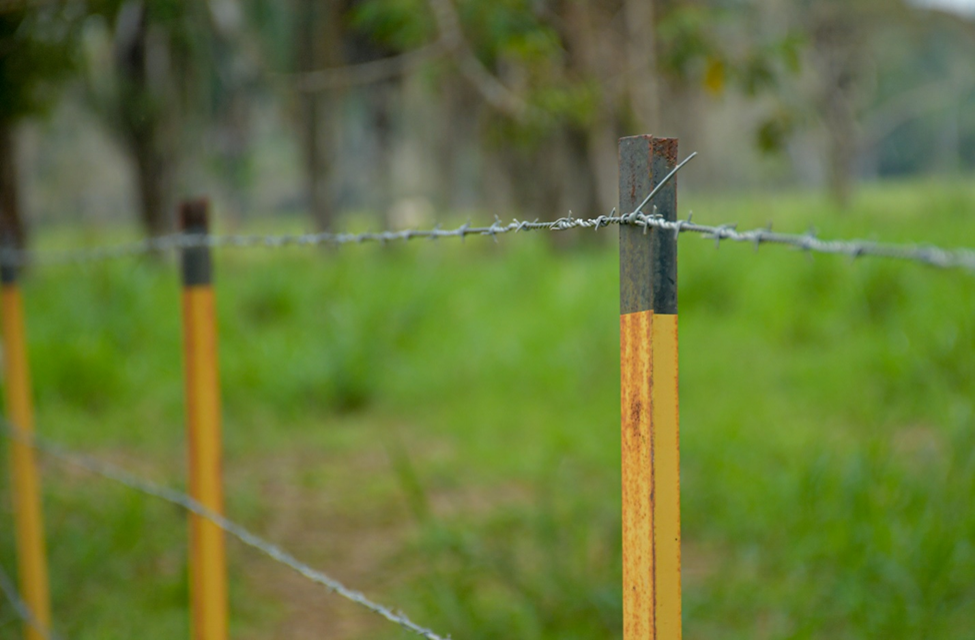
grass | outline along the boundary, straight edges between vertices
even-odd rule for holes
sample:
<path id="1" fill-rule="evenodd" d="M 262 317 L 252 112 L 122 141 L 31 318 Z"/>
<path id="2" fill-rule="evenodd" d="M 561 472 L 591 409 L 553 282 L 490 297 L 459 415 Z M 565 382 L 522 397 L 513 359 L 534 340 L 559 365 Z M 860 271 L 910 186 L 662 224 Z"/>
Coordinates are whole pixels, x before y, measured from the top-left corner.
<path id="1" fill-rule="evenodd" d="M 620 578 L 617 263 L 610 241 L 559 251 L 536 234 L 486 241 L 315 250 L 221 252 L 217 269 L 229 513 L 329 573 L 406 610 L 421 623 L 458 638 L 603 638 L 620 636 Z M 972 638 L 975 603 L 975 317 L 971 312 L 975 278 L 910 264 L 806 255 L 786 249 L 723 245 L 685 236 L 680 257 L 684 626 L 686 638 Z M 173 265 L 129 260 L 77 269 L 35 268 L 24 285 L 39 428 L 48 436 L 166 483 L 183 486 L 181 343 L 177 276 Z M 184 517 L 175 509 L 46 462 L 45 495 L 54 607 L 59 628 L 70 638 L 180 638 L 188 630 Z M 969 245 L 975 234 L 975 187 L 958 183 L 911 183 L 865 187 L 850 212 L 838 213 L 814 195 L 789 194 L 688 199 L 697 219 L 800 231 L 814 224 L 822 235 Z M 403 635 L 231 542 L 233 632 L 236 638 L 397 638 Z M 13 568 L 12 533 L 0 527 L 0 562 Z M 0 638 L 18 637 L 9 608 L 0 608 Z M 74 231 L 50 231 L 41 242 L 70 245 Z M 0 518 L 10 523 L 9 488 L 3 486 Z"/>

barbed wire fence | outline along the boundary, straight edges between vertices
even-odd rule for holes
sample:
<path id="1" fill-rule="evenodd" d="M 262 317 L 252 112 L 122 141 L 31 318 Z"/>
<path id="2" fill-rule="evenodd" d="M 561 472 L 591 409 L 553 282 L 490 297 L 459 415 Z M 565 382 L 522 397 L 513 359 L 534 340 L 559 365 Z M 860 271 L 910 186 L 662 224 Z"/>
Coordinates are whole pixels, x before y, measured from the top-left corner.
<path id="1" fill-rule="evenodd" d="M 956 269 L 975 274 L 975 249 L 965 248 L 952 249 L 929 245 L 884 243 L 858 239 L 820 239 L 812 231 L 802 234 L 776 232 L 769 226 L 739 232 L 735 224 L 710 225 L 695 223 L 690 215 L 684 220 L 667 220 L 657 214 L 655 205 L 648 214 L 644 209 L 660 191 L 697 154 L 691 154 L 676 166 L 655 186 L 632 212 L 583 218 L 570 215 L 551 221 L 513 221 L 505 223 L 498 219 L 488 225 L 475 226 L 468 223 L 452 229 L 434 228 L 356 233 L 319 233 L 258 235 L 236 234 L 174 234 L 123 244 L 61 250 L 17 250 L 0 247 L 0 267 L 88 264 L 163 252 L 197 248 L 232 249 L 333 246 L 367 243 L 385 243 L 476 237 L 496 238 L 501 235 L 537 231 L 559 232 L 577 229 L 599 230 L 608 227 L 638 227 L 646 233 L 654 229 L 672 233 L 675 240 L 682 234 L 696 234 L 720 244 L 726 241 L 751 244 L 757 249 L 764 244 L 779 244 L 806 252 L 839 255 L 851 258 L 874 257 L 905 261 L 943 269 Z M 441 635 L 414 622 L 406 614 L 378 603 L 300 560 L 236 522 L 208 508 L 187 494 L 136 476 L 117 466 L 71 450 L 53 441 L 22 430 L 0 418 L 0 435 L 28 446 L 54 460 L 177 506 L 206 520 L 253 549 L 311 581 L 416 635 L 431 640 L 449 640 L 450 635 Z M 60 636 L 40 624 L 5 571 L 0 566 L 0 589 L 19 618 L 36 630 L 43 640 L 62 640 Z"/>
<path id="2" fill-rule="evenodd" d="M 577 229 L 597 230 L 613 226 L 628 226 L 669 231 L 677 235 L 691 233 L 715 242 L 716 246 L 725 241 L 750 244 L 757 248 L 770 244 L 788 246 L 805 252 L 846 256 L 851 259 L 877 257 L 912 262 L 943 269 L 958 269 L 975 273 L 975 248 L 945 248 L 933 245 L 884 243 L 863 239 L 822 239 L 812 230 L 802 234 L 773 231 L 772 225 L 738 232 L 736 223 L 712 225 L 695 223 L 690 215 L 685 220 L 667 221 L 654 212 L 648 214 L 641 211 L 652 199 L 697 153 L 692 153 L 666 176 L 633 212 L 620 214 L 616 212 L 591 218 L 568 216 L 551 221 L 522 221 L 516 219 L 506 223 L 497 218 L 492 224 L 475 226 L 467 223 L 451 229 L 440 228 L 397 230 L 358 233 L 248 234 L 217 234 L 195 235 L 176 233 L 129 243 L 80 249 L 56 250 L 0 250 L 0 263 L 13 266 L 26 265 L 66 265 L 90 263 L 191 248 L 233 249 L 338 246 L 350 244 L 406 242 L 416 240 L 465 239 L 469 237 L 496 237 L 507 234 L 537 231 L 559 232 Z"/>
<path id="3" fill-rule="evenodd" d="M 686 220 L 667 221 L 655 214 L 634 213 L 619 215 L 613 213 L 593 218 L 564 217 L 553 221 L 520 221 L 516 219 L 506 223 L 497 220 L 490 225 L 474 226 L 467 224 L 451 229 L 435 228 L 355 233 L 324 233 L 261 235 L 238 234 L 193 236 L 173 234 L 131 243 L 80 250 L 11 251 L 0 253 L 0 262 L 21 265 L 83 264 L 167 251 L 201 247 L 222 249 L 306 247 L 370 243 L 388 243 L 426 239 L 431 240 L 474 237 L 496 237 L 504 234 L 535 231 L 565 231 L 575 229 L 599 229 L 612 226 L 635 226 L 647 230 L 656 228 L 679 234 L 689 233 L 698 234 L 719 244 L 725 241 L 750 244 L 757 247 L 767 244 L 785 245 L 804 252 L 839 255 L 851 258 L 878 257 L 914 262 L 943 269 L 960 269 L 975 273 L 975 250 L 966 248 L 951 249 L 931 245 L 885 243 L 861 239 L 822 239 L 813 230 L 802 234 L 775 232 L 770 226 L 738 232 L 736 223 L 713 225 L 695 223 L 690 215 Z"/>
<path id="4" fill-rule="evenodd" d="M 58 443 L 20 429 L 5 420 L 0 419 L 0 433 L 9 439 L 22 443 L 63 464 L 69 465 L 141 493 L 164 501 L 205 519 L 248 546 L 255 549 L 271 559 L 290 568 L 306 578 L 345 599 L 357 604 L 406 630 L 429 640 L 450 640 L 450 635 L 442 636 L 415 623 L 403 613 L 372 601 L 360 592 L 349 588 L 337 580 L 301 561 L 279 547 L 224 516 L 209 509 L 185 493 L 139 477 L 115 465 L 70 450 Z M 0 577 L 0 588 L 22 618 L 37 628 L 36 620 L 17 592 L 12 582 L 3 573 Z M 58 636 L 49 636 L 51 640 L 59 640 Z"/>
<path id="5" fill-rule="evenodd" d="M 44 625 L 40 624 L 33 612 L 21 596 L 14 582 L 4 568 L 0 565 L 0 590 L 13 610 L 17 618 L 27 625 L 44 640 L 63 640 L 62 637 L 47 629 Z"/>

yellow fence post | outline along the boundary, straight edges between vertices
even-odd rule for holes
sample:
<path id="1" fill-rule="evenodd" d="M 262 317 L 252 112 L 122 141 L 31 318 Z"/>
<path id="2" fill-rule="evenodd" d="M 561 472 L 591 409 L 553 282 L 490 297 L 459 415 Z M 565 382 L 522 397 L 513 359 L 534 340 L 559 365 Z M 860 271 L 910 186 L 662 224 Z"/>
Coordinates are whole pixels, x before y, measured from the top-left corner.
<path id="1" fill-rule="evenodd" d="M 190 496 L 208 509 L 219 514 L 223 512 L 221 416 L 217 347 L 217 335 L 210 248 L 199 246 L 182 249 L 183 318 L 185 349 L 185 372 Z M 224 534 L 215 524 L 195 514 L 190 514 L 190 581 L 192 636 L 194 640 L 226 640 L 228 633 L 228 611 L 227 576 Z M 204 199 L 183 202 L 180 209 L 181 228 L 186 236 L 206 236 L 208 227 L 208 202 Z"/>
<path id="2" fill-rule="evenodd" d="M 25 604 L 31 611 L 37 628 L 25 621 L 24 633 L 26 640 L 44 640 L 50 627 L 50 602 L 40 485 L 34 449 L 27 443 L 15 438 L 10 440 L 12 484 L 20 590 Z M 5 263 L 0 269 L 0 285 L 2 292 L 3 358 L 4 382 L 7 419 L 11 425 L 28 434 L 33 432 L 33 409 L 22 299 L 18 283 L 18 268 Z M 6 236 L 2 245 L 8 249 L 14 248 L 10 236 Z"/>
<path id="3" fill-rule="evenodd" d="M 679 469 L 677 297 L 677 240 L 674 232 L 620 225 L 622 503 L 624 640 L 677 640 L 681 638 L 680 516 Z M 643 199 L 676 165 L 678 140 L 644 135 L 620 139 L 620 212 L 631 213 Z M 643 213 L 656 213 L 668 220 L 676 220 L 676 176 L 659 191 L 652 203 L 647 204 Z"/>

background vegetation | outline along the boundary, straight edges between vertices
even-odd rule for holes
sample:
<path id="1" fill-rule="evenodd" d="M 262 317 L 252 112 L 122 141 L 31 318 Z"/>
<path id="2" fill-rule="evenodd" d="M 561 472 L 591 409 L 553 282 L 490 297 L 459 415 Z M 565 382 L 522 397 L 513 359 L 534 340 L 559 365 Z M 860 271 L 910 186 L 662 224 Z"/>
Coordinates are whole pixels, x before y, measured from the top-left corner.
<path id="1" fill-rule="evenodd" d="M 422 622 L 459 638 L 618 638 L 620 615 L 617 269 L 615 250 L 598 245 L 567 253 L 530 234 L 486 240 L 390 248 L 357 246 L 327 253 L 299 250 L 217 254 L 229 514 L 337 577 L 405 609 Z M 868 637 L 970 638 L 975 564 L 975 445 L 970 275 L 873 260 L 853 263 L 781 249 L 721 246 L 690 237 L 681 242 L 681 361 L 685 624 L 687 638 Z M 118 262 L 81 269 L 37 268 L 25 288 L 40 429 L 49 436 L 160 481 L 181 487 L 184 476 L 178 278 L 169 264 Z M 178 510 L 49 462 L 44 468 L 56 620 L 71 638 L 175 637 L 186 633 L 185 516 Z M 856 236 L 880 228 L 891 241 L 923 236 L 943 244 L 972 233 L 975 190 L 968 182 L 917 182 L 866 189 L 845 215 L 817 196 L 693 198 L 698 215 L 803 229 L 814 221 L 825 235 Z M 230 544 L 235 637 L 401 637 L 399 632 L 236 544 Z M 12 567 L 10 528 L 0 532 L 0 560 Z M 51 245 L 76 242 L 74 231 L 42 236 Z M 6 608 L 0 638 L 17 636 Z"/>
<path id="2" fill-rule="evenodd" d="M 616 204 L 616 138 L 641 133 L 679 136 L 684 151 L 701 151 L 698 169 L 684 180 L 688 188 L 713 190 L 799 185 L 826 189 L 839 204 L 847 205 L 859 180 L 922 174 L 958 175 L 975 165 L 975 78 L 969 62 L 975 53 L 972 7 L 946 0 L 408 0 L 213 0 L 60 0 L 32 3 L 13 1 L 0 9 L 0 88 L 5 98 L 0 124 L 0 214 L 20 228 L 69 218 L 90 225 L 138 218 L 149 234 L 171 231 L 176 200 L 207 193 L 229 220 L 302 213 L 311 227 L 328 228 L 343 216 L 369 212 L 379 223 L 400 226 L 428 221 L 439 213 L 484 210 L 552 218 L 567 212 L 604 214 Z"/>
<path id="3" fill-rule="evenodd" d="M 616 137 L 647 132 L 680 136 L 682 153 L 702 152 L 681 174 L 681 212 L 706 222 L 818 230 L 823 235 L 968 246 L 975 230 L 973 14 L 941 2 L 728 0 L 67 0 L 0 5 L 0 225 L 36 248 L 101 244 L 171 231 L 176 200 L 203 193 L 214 201 L 217 230 L 266 232 L 420 226 L 515 215 L 525 218 L 605 214 L 616 202 Z M 613 229 L 583 243 L 586 232 L 332 250 L 218 252 L 217 272 L 229 514 L 315 566 L 455 638 L 603 638 L 620 636 L 618 281 Z M 814 257 L 783 249 L 721 246 L 685 237 L 680 257 L 684 626 L 686 638 L 972 638 L 975 603 L 975 371 L 971 276 L 892 262 Z M 124 260 L 78 268 L 34 267 L 24 281 L 39 430 L 55 440 L 179 488 L 185 479 L 181 342 L 176 268 L 169 260 Z M 56 626 L 68 638 L 179 638 L 188 632 L 185 513 L 47 461 L 44 486 Z M 246 549 L 231 543 L 233 635 L 238 638 L 394 638 L 400 632 Z M 11 608 L 0 603 L 0 639 L 20 637 Z M 14 567 L 11 527 L 0 525 L 0 563 Z M 0 488 L 0 521 L 11 522 L 7 473 Z"/>

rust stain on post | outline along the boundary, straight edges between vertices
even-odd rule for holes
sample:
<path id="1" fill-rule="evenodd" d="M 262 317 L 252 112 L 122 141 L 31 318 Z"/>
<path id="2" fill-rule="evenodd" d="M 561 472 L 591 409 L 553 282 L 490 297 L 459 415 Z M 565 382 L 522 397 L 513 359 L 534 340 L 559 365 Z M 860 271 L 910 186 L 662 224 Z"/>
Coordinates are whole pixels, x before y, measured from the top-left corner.
<path id="1" fill-rule="evenodd" d="M 621 347 L 622 487 L 623 582 L 624 640 L 632 640 L 654 638 L 654 608 L 655 595 L 653 570 L 654 485 L 652 470 L 652 443 L 650 430 L 653 411 L 653 398 L 651 392 L 653 365 L 650 348 L 653 314 L 650 310 L 621 316 L 620 323 Z"/>
<path id="2" fill-rule="evenodd" d="M 680 514 L 677 316 L 646 311 L 621 316 L 621 436 L 624 636 L 625 640 L 675 640 L 681 638 Z"/>

